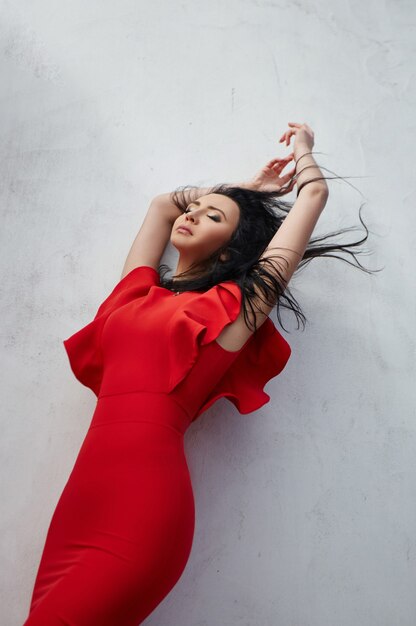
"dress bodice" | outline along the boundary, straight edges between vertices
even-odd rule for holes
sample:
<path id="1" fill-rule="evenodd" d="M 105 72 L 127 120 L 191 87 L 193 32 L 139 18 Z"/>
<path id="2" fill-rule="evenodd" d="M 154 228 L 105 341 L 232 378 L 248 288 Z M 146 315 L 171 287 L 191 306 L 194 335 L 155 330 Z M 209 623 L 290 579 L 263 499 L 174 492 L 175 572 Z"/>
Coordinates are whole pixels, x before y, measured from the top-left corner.
<path id="1" fill-rule="evenodd" d="M 176 294 L 161 286 L 158 272 L 150 266 L 139 266 L 132 270 L 118 282 L 112 291 L 99 307 L 95 316 L 91 322 L 63 341 L 74 375 L 83 384 L 91 389 L 98 397 L 135 391 L 159 392 L 170 395 L 194 420 L 220 397 L 227 397 L 242 414 L 253 412 L 271 399 L 262 389 L 268 381 L 283 370 L 291 354 L 290 346 L 268 317 L 239 351 L 227 351 L 216 340 L 224 327 L 236 319 L 241 309 L 242 295 L 239 285 L 231 280 L 220 283 L 203 293 L 192 291 Z"/>

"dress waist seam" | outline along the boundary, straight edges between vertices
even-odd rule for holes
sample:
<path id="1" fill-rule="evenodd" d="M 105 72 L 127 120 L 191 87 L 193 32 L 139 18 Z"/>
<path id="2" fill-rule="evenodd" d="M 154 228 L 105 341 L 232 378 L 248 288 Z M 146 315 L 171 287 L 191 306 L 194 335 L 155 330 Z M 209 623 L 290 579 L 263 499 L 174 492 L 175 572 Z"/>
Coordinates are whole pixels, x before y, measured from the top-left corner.
<path id="1" fill-rule="evenodd" d="M 97 397 L 97 401 L 102 398 L 106 398 L 125 395 L 141 394 L 163 396 L 175 403 L 178 408 L 186 414 L 188 418 L 192 418 L 190 412 L 171 394 L 167 392 L 159 391 L 135 390 L 131 391 L 126 391 L 111 393 L 100 393 Z"/>
<path id="2" fill-rule="evenodd" d="M 160 426 L 167 428 L 182 436 L 184 434 L 182 431 L 171 424 L 152 421 L 143 419 L 137 420 L 130 420 L 123 419 L 117 420 L 108 421 L 97 423 L 91 423 L 89 430 L 91 430 L 105 426 L 117 426 L 117 427 L 121 424 L 129 423 L 140 424 L 148 424 Z"/>

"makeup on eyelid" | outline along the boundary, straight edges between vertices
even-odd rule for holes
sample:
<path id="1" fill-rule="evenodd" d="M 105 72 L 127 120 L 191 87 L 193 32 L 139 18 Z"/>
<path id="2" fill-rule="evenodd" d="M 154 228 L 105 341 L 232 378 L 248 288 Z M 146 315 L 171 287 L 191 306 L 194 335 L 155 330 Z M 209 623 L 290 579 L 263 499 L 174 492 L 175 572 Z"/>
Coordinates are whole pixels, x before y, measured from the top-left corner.
<path id="1" fill-rule="evenodd" d="M 227 218 L 223 210 L 216 207 L 209 205 L 206 208 L 215 210 L 221 212 L 225 219 L 226 221 L 227 219 Z M 200 206 L 200 202 L 199 200 L 196 200 L 190 204 L 194 204 L 199 207 Z"/>
<path id="2" fill-rule="evenodd" d="M 220 222 L 221 220 L 220 218 L 215 215 L 216 216 L 212 216 L 208 215 L 213 221 Z M 187 208 L 184 212 L 185 214 L 189 212 L 189 207 L 187 207 Z M 213 207 L 208 207 L 211 208 L 215 208 Z"/>

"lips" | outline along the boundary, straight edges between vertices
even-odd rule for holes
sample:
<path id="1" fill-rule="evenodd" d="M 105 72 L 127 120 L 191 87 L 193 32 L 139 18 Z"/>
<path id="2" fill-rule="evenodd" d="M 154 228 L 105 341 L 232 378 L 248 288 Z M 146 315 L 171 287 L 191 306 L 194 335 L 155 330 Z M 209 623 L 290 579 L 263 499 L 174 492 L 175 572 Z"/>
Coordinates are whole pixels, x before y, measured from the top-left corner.
<path id="1" fill-rule="evenodd" d="M 184 230 L 191 234 L 192 236 L 192 234 L 191 230 L 187 227 L 183 226 L 181 226 L 176 229 L 178 230 Z"/>

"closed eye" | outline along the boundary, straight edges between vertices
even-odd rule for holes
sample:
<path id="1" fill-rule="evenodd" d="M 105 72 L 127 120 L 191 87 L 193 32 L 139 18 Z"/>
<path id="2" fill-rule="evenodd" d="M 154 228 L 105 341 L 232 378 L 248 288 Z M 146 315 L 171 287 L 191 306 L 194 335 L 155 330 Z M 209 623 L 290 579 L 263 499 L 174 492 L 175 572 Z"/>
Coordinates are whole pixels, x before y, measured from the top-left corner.
<path id="1" fill-rule="evenodd" d="M 212 215 L 208 215 L 209 218 L 217 222 L 220 222 L 221 220 L 222 219 L 218 216 L 216 215 L 210 216 Z M 190 209 L 188 208 L 186 209 L 185 209 L 184 213 L 186 213 L 190 212 Z"/>

